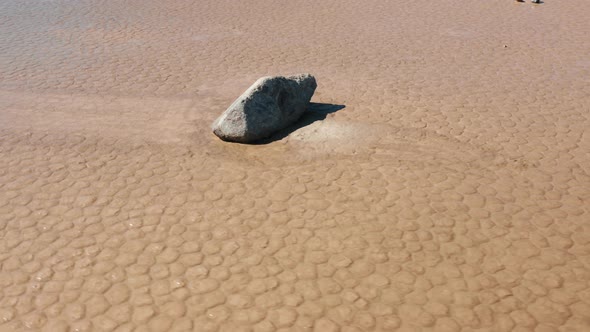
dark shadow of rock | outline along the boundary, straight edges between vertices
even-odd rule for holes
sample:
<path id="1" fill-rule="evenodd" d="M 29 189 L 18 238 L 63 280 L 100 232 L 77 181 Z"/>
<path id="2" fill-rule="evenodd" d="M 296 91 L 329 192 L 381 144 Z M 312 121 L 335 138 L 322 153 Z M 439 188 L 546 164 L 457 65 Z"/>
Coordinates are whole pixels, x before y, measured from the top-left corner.
<path id="1" fill-rule="evenodd" d="M 295 131 L 311 124 L 317 121 L 324 120 L 328 114 L 334 113 L 345 108 L 345 105 L 318 103 L 310 102 L 306 111 L 297 122 L 284 129 L 281 130 L 269 137 L 257 141 L 251 144 L 258 145 L 268 144 L 283 139 Z"/>

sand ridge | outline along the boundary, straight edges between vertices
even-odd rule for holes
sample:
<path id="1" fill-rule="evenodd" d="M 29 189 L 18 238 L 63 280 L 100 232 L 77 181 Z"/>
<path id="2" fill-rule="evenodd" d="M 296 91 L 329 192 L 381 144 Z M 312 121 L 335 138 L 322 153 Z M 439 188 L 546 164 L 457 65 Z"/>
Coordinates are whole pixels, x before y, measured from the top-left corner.
<path id="1" fill-rule="evenodd" d="M 448 0 L 407 2 L 311 0 L 188 1 L 8 0 L 0 4 L 0 331 L 587 331 L 590 327 L 590 143 L 587 132 L 590 108 L 590 26 L 585 1 L 548 1 L 540 6 L 499 0 L 462 2 Z M 312 72 L 319 81 L 313 102 L 345 106 L 277 141 L 259 145 L 228 144 L 213 137 L 209 124 L 239 95 L 260 76 Z"/>

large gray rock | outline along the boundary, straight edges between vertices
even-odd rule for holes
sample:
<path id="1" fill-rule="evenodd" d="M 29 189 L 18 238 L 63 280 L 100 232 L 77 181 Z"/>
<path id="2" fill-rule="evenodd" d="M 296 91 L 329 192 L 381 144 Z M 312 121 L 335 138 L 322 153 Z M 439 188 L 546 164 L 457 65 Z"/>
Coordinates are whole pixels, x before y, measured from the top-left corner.
<path id="1" fill-rule="evenodd" d="M 215 135 L 226 141 L 249 143 L 268 137 L 280 130 L 296 122 L 305 111 L 317 86 L 315 78 L 307 74 L 286 77 L 280 76 L 260 78 L 236 100 L 228 108 L 213 124 L 212 128 Z"/>

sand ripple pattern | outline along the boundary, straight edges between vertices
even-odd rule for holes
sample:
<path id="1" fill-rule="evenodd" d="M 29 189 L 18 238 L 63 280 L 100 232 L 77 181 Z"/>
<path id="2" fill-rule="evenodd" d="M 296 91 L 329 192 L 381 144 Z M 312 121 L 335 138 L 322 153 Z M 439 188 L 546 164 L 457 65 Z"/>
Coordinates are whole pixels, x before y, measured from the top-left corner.
<path id="1" fill-rule="evenodd" d="M 171 1 L 0 0 L 0 331 L 590 331 L 590 113 L 589 10 L 584 0 L 551 1 L 539 6 L 502 1 L 287 1 Z M 313 72 L 320 84 L 313 102 L 339 104 L 347 107 L 268 145 L 246 146 L 220 142 L 209 131 L 210 122 L 260 75 Z"/>

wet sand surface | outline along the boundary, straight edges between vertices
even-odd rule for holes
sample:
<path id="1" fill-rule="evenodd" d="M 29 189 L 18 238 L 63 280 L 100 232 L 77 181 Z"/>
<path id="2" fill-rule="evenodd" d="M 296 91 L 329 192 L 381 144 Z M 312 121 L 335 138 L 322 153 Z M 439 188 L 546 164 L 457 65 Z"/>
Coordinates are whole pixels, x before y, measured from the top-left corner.
<path id="1" fill-rule="evenodd" d="M 538 6 L 497 0 L 481 1 L 221 0 L 15 1 L 0 1 L 0 331 L 567 331 L 590 331 L 590 58 L 590 8 L 585 0 L 551 1 Z M 209 125 L 237 96 L 262 75 L 313 73 L 320 84 L 312 101 L 325 110 L 341 109 L 265 145 L 224 144 L 210 133 Z"/>

